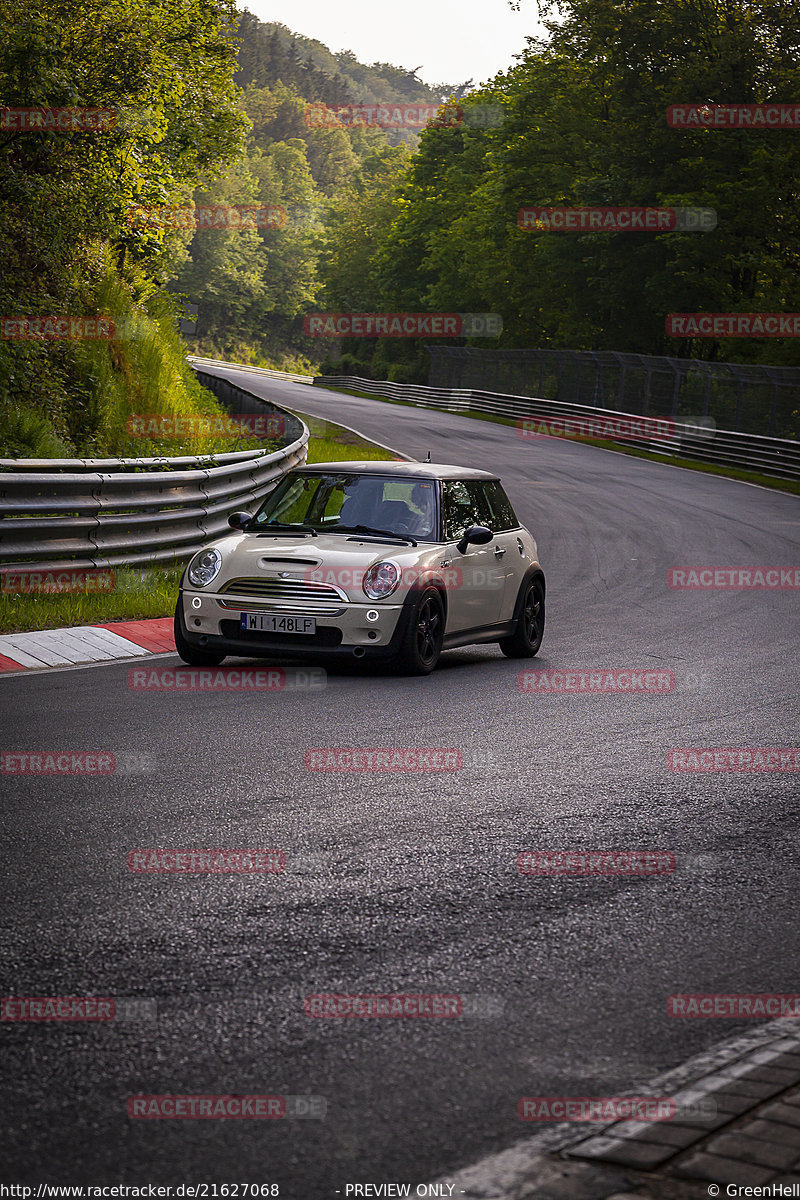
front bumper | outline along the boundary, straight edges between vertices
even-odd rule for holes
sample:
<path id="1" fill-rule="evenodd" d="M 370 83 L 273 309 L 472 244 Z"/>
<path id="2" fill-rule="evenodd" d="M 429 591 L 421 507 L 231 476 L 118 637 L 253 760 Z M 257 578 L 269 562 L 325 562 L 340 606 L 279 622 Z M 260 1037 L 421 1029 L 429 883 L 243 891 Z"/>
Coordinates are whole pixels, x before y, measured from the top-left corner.
<path id="1" fill-rule="evenodd" d="M 199 649 L 243 657 L 273 656 L 277 654 L 301 657 L 354 656 L 358 658 L 385 659 L 392 657 L 398 652 L 411 616 L 413 597 L 409 596 L 403 604 L 361 603 L 341 603 L 335 614 L 319 612 L 311 605 L 302 608 L 287 604 L 231 603 L 231 597 L 182 588 L 179 597 L 186 640 Z M 240 612 L 276 613 L 315 617 L 316 633 L 311 635 L 245 631 L 240 628 Z M 378 620 L 367 621 L 367 612 L 378 612 Z"/>

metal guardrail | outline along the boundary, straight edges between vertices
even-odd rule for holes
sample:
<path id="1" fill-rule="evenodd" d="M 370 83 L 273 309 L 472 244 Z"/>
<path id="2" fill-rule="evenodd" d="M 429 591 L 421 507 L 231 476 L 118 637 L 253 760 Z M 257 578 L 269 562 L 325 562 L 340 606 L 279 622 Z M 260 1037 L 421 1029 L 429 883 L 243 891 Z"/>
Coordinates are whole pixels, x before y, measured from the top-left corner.
<path id="1" fill-rule="evenodd" d="M 747 363 L 732 363 L 613 351 L 579 351 L 563 349 L 498 348 L 434 345 L 425 347 L 431 359 L 428 383 L 436 388 L 489 389 L 497 393 L 552 400 L 646 415 L 656 413 L 686 423 L 696 418 L 711 418 L 712 424 L 733 432 L 792 439 L 800 435 L 800 367 Z"/>
<path id="2" fill-rule="evenodd" d="M 323 387 L 339 387 L 423 407 L 458 413 L 478 412 L 523 420 L 548 417 L 572 417 L 577 424 L 601 421 L 636 423 L 657 418 L 557 401 L 468 389 L 451 389 L 371 380 L 350 376 L 323 376 L 314 378 L 314 384 Z M 790 440 L 702 427 L 698 424 L 675 421 L 665 417 L 670 426 L 670 437 L 615 436 L 607 439 L 618 444 L 642 448 L 669 457 L 680 457 L 753 471 L 782 478 L 800 479 L 800 443 Z"/>
<path id="3" fill-rule="evenodd" d="M 16 567 L 32 566 L 49 571 L 102 568 L 185 560 L 212 539 L 226 532 L 229 513 L 261 502 L 288 470 L 306 460 L 309 430 L 300 419 L 282 409 L 291 443 L 276 451 L 250 450 L 207 456 L 87 460 L 0 459 L 0 562 Z M 241 398 L 265 403 L 240 388 Z"/>
<path id="4" fill-rule="evenodd" d="M 206 366 L 230 368 L 255 374 L 268 376 L 293 382 L 313 384 L 313 376 L 290 373 L 277 370 L 221 360 L 216 360 L 188 355 L 187 360 L 198 373 Z"/>

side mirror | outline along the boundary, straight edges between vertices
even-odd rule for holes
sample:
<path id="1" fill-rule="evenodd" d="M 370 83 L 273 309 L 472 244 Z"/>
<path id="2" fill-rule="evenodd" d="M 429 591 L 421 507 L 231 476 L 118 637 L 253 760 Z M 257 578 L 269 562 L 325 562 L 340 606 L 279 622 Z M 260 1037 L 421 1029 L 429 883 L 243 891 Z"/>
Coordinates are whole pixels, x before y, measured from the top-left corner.
<path id="1" fill-rule="evenodd" d="M 457 548 L 460 554 L 465 554 L 469 544 L 484 545 L 490 542 L 493 538 L 493 532 L 486 527 L 478 525 L 466 528 L 461 540 L 457 544 Z"/>
<path id="2" fill-rule="evenodd" d="M 250 514 L 244 511 L 235 511 L 229 515 L 228 522 L 229 526 L 234 529 L 243 530 L 248 526 L 252 518 Z"/>

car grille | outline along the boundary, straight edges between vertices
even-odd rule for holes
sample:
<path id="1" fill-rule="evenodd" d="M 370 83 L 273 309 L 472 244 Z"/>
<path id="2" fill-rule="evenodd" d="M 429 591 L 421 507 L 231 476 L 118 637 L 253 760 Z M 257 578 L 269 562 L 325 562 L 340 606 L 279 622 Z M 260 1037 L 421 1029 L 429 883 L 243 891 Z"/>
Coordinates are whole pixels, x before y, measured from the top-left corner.
<path id="1" fill-rule="evenodd" d="M 347 600 L 345 593 L 332 585 L 301 579 L 282 579 L 249 577 L 230 580 L 220 588 L 219 594 L 232 597 L 218 602 L 224 608 L 242 608 L 242 601 L 247 601 L 259 608 L 303 611 L 321 615 L 342 615 L 342 602 Z"/>

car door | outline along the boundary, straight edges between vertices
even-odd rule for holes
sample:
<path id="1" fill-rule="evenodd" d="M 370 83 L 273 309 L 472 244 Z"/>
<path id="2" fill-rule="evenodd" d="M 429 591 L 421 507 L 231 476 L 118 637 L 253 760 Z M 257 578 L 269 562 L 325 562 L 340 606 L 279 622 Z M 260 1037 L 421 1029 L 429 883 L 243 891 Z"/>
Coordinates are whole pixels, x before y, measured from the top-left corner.
<path id="1" fill-rule="evenodd" d="M 498 620 L 511 620 L 522 579 L 532 561 L 522 537 L 520 523 L 500 482 L 496 480 L 481 484 L 489 514 L 487 523 L 494 533 L 494 555 L 496 569 L 502 572 L 503 583 Z"/>
<path id="2" fill-rule="evenodd" d="M 449 569 L 447 633 L 493 625 L 499 621 L 505 586 L 505 570 L 498 568 L 494 540 L 483 546 L 470 544 L 462 555 L 456 544 L 471 525 L 487 525 L 490 515 L 480 483 L 473 480 L 445 480 L 442 484 L 442 513 L 445 548 L 441 564 Z"/>

